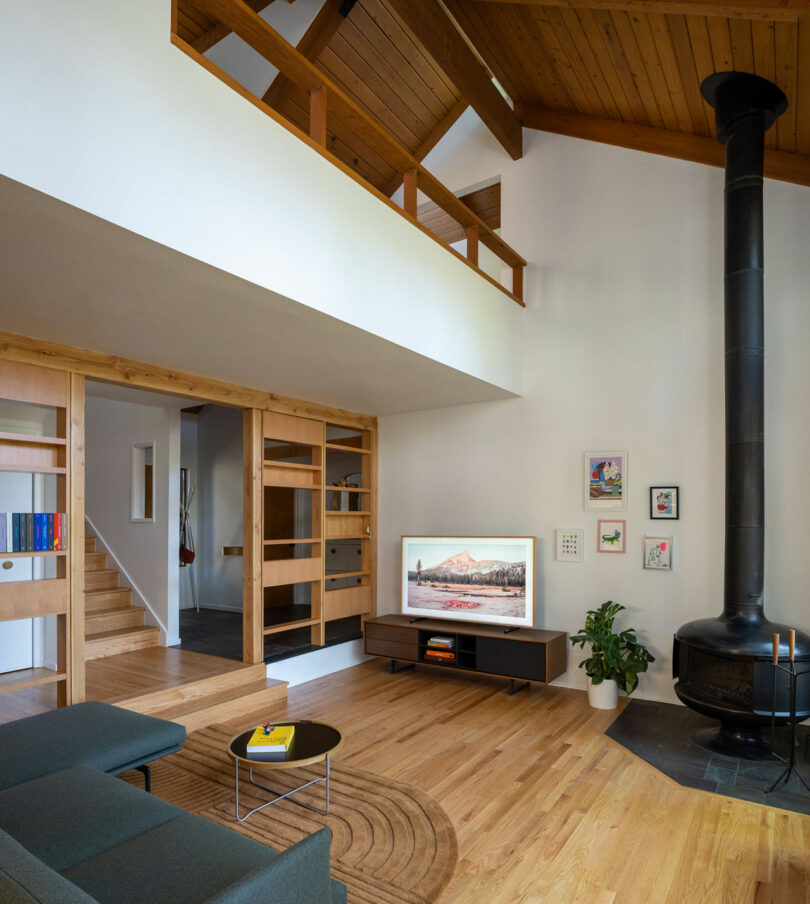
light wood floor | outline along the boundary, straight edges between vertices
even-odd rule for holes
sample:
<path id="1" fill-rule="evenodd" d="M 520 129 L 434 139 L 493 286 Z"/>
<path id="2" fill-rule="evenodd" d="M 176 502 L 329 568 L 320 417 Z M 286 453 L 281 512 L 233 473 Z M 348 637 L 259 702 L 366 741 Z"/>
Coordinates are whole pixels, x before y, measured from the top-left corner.
<path id="1" fill-rule="evenodd" d="M 683 788 L 603 735 L 615 714 L 590 710 L 584 692 L 551 687 L 509 697 L 500 681 L 461 677 L 426 669 L 389 675 L 385 663 L 375 661 L 290 689 L 286 706 L 272 715 L 326 720 L 341 727 L 347 740 L 336 759 L 412 783 L 433 795 L 444 807 L 456 827 L 461 857 L 453 880 L 440 899 L 441 904 L 676 904 L 807 904 L 810 900 L 810 817 Z"/>
<path id="2" fill-rule="evenodd" d="M 589 709 L 584 692 L 550 687 L 508 697 L 503 681 L 451 675 L 426 668 L 389 675 L 386 663 L 375 661 L 289 689 L 287 703 L 228 723 L 236 730 L 256 723 L 259 718 L 318 718 L 340 726 L 346 739 L 337 759 L 417 785 L 441 803 L 456 827 L 460 853 L 458 869 L 438 904 L 749 904 L 810 904 L 810 817 L 681 787 L 603 735 L 615 715 Z M 28 714 L 22 697 L 18 697 L 18 716 Z"/>

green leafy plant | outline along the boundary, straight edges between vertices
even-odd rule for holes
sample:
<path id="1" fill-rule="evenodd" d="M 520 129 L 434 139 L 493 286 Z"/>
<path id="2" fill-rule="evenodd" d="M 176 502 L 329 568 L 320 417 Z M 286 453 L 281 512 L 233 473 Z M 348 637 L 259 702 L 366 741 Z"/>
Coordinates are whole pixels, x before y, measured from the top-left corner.
<path id="1" fill-rule="evenodd" d="M 637 639 L 635 629 L 627 629 L 619 633 L 614 633 L 613 624 L 618 613 L 626 609 L 624 605 L 608 600 L 597 609 L 588 611 L 584 628 L 570 638 L 572 645 L 584 648 L 589 643 L 592 655 L 580 663 L 594 684 L 599 684 L 606 680 L 615 680 L 619 688 L 629 694 L 635 690 L 639 681 L 638 674 L 647 671 L 648 663 L 656 660 Z"/>

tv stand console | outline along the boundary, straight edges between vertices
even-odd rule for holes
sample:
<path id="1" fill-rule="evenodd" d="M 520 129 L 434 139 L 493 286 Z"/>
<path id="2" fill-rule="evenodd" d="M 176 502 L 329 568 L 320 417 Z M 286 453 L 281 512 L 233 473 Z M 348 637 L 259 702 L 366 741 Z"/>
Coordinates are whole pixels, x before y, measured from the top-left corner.
<path id="1" fill-rule="evenodd" d="M 438 668 L 510 679 L 510 694 L 515 692 L 515 680 L 547 684 L 564 673 L 567 666 L 567 634 L 563 632 L 525 628 L 505 634 L 503 626 L 423 618 L 415 622 L 404 615 L 389 615 L 364 620 L 364 649 L 366 654 L 390 659 L 392 673 L 398 670 L 395 663 L 423 664 Z M 436 635 L 454 638 L 455 659 L 451 662 L 432 661 L 425 656 L 429 638 Z"/>

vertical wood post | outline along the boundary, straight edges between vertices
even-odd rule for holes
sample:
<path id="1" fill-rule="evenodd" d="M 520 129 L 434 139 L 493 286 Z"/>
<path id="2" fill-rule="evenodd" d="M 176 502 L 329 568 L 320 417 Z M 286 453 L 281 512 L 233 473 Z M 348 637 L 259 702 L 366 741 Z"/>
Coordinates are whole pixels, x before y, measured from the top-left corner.
<path id="1" fill-rule="evenodd" d="M 326 470 L 327 458 L 325 445 L 326 439 L 326 425 L 324 422 L 321 426 L 321 446 L 312 448 L 312 464 L 320 467 L 320 489 L 312 493 L 312 506 L 311 537 L 321 537 L 319 545 L 322 565 L 320 580 L 311 582 L 311 617 L 320 619 L 318 623 L 311 625 L 311 645 L 318 646 L 325 646 L 325 599 L 326 587 L 325 581 L 326 545 L 326 521 L 324 513 L 326 509 Z"/>
<path id="2" fill-rule="evenodd" d="M 514 296 L 521 301 L 523 300 L 523 284 L 524 266 L 521 265 L 513 267 L 513 282 L 512 291 Z"/>
<path id="3" fill-rule="evenodd" d="M 74 703 L 85 701 L 85 607 L 84 586 L 85 564 L 84 544 L 85 530 L 85 377 L 71 372 L 69 389 L 68 434 L 68 447 L 67 458 L 69 494 L 68 506 L 70 530 L 69 541 L 69 623 L 66 640 L 69 650 L 69 702 Z"/>
<path id="4" fill-rule="evenodd" d="M 406 171 L 403 175 L 403 208 L 406 213 L 414 217 L 417 217 L 417 170 L 413 169 Z"/>
<path id="5" fill-rule="evenodd" d="M 466 228 L 467 252 L 467 259 L 476 266 L 478 266 L 479 258 L 479 226 L 473 225 Z"/>
<path id="6" fill-rule="evenodd" d="M 258 409 L 245 409 L 244 414 L 244 487 L 243 510 L 243 660 L 247 663 L 263 663 L 264 643 L 263 631 L 264 625 L 262 571 L 264 530 L 263 525 L 263 444 L 262 411 Z"/>
<path id="7" fill-rule="evenodd" d="M 310 137 L 325 148 L 327 139 L 326 119 L 327 115 L 327 95 L 326 88 L 322 85 L 320 85 L 310 91 L 309 97 L 310 103 Z"/>

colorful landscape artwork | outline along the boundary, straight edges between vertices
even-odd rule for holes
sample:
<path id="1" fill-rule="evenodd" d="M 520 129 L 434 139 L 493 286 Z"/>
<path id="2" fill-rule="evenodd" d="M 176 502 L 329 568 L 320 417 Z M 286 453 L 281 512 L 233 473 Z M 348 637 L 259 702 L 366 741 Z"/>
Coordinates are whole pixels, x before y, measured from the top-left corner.
<path id="1" fill-rule="evenodd" d="M 627 477 L 627 452 L 587 452 L 585 458 L 586 508 L 598 510 L 626 510 Z"/>
<path id="2" fill-rule="evenodd" d="M 420 617 L 451 618 L 511 625 L 532 626 L 534 613 L 534 538 L 402 537 L 402 613 Z"/>

